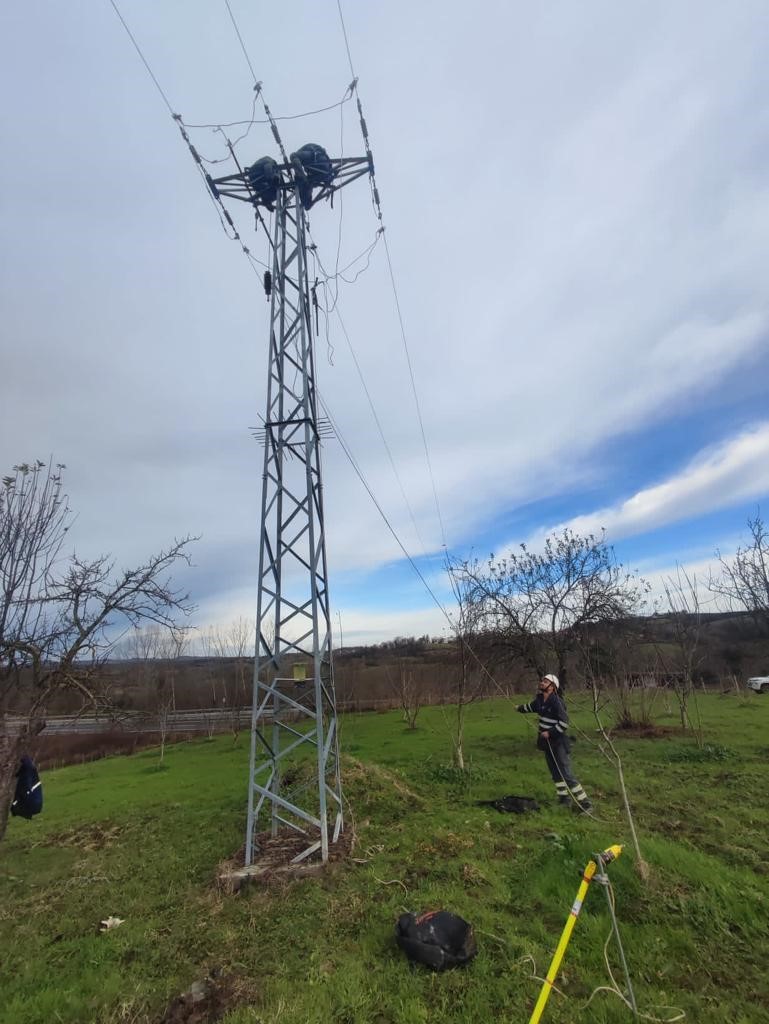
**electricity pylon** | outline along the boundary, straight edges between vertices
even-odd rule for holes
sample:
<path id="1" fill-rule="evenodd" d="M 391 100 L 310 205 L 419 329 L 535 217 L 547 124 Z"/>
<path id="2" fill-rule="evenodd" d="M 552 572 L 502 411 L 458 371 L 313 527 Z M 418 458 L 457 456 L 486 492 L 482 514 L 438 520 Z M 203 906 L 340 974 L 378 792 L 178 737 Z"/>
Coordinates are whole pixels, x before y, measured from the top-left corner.
<path id="1" fill-rule="evenodd" d="M 254 862 L 259 814 L 268 811 L 272 837 L 282 825 L 307 840 L 294 858 L 295 863 L 319 851 L 324 862 L 343 829 L 343 817 L 322 491 L 320 439 L 329 429 L 318 416 L 311 298 L 307 253 L 305 209 L 373 169 L 370 158 L 329 159 L 319 146 L 306 146 L 281 165 L 266 157 L 238 174 L 208 182 L 216 196 L 243 200 L 253 205 L 259 218 L 264 206 L 274 213 L 271 274 L 265 274 L 265 288 L 270 292 L 270 326 L 266 415 L 261 433 L 264 445 L 257 611 L 257 646 L 254 672 L 245 864 Z"/>

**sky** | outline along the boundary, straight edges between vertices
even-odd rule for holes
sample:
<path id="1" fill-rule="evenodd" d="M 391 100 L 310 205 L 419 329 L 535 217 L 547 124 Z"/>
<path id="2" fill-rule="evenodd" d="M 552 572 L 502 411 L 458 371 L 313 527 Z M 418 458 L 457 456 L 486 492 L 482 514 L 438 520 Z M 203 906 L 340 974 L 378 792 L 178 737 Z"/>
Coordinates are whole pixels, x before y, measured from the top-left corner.
<path id="1" fill-rule="evenodd" d="M 388 521 L 439 600 L 448 600 L 442 559 L 499 555 L 565 526 L 606 533 L 620 560 L 659 586 L 681 563 L 705 578 L 718 552 L 732 553 L 769 492 L 769 183 L 769 69 L 765 57 L 769 10 L 764 2 L 572 3 L 346 2 L 343 11 L 375 162 L 406 343 L 405 347 L 382 242 L 329 287 L 337 309 L 322 322 L 316 346 L 319 390 Z M 177 536 L 194 534 L 193 565 L 177 577 L 196 602 L 199 627 L 255 616 L 262 450 L 252 434 L 266 403 L 268 305 L 253 267 L 223 230 L 186 146 L 109 0 L 64 4 L 43 0 L 0 10 L 0 74 L 7 101 L 0 112 L 1 340 L 0 462 L 4 473 L 16 462 L 50 458 L 66 464 L 66 487 L 77 516 L 69 537 L 83 557 L 111 553 L 120 567 L 136 564 Z M 322 453 L 333 625 L 347 644 L 447 631 L 447 623 L 350 465 L 338 439 L 330 438 Z M 251 118 L 253 81 L 223 0 L 119 0 L 120 9 L 171 105 L 190 124 L 219 124 Z M 229 0 L 271 112 L 283 118 L 339 103 L 352 80 L 335 0 L 291 0 L 271 5 Z M 345 268 L 375 240 L 377 225 L 365 179 L 309 215 L 326 271 Z M 333 155 L 364 155 L 356 111 L 349 102 L 320 114 L 278 122 L 287 150 L 318 141 Z M 255 124 L 236 148 L 245 164 L 277 152 L 267 125 Z M 227 156 L 222 133 L 201 127 L 189 133 L 204 158 Z M 243 208 L 232 213 L 255 258 L 265 258 L 266 242 Z"/>

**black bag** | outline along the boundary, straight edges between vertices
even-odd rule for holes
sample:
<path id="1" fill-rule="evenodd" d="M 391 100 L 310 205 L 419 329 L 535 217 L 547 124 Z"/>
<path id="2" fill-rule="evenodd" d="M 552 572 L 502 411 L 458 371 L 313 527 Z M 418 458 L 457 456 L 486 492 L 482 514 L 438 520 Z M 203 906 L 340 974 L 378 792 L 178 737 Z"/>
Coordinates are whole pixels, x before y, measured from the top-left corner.
<path id="1" fill-rule="evenodd" d="M 509 795 L 496 799 L 476 802 L 476 806 L 491 806 L 501 813 L 511 813 L 522 814 L 531 811 L 540 811 L 540 806 L 534 797 Z"/>
<path id="2" fill-rule="evenodd" d="M 42 811 L 43 801 L 42 787 L 36 767 L 28 756 L 23 756 L 17 774 L 17 781 L 14 798 L 11 807 L 11 816 L 18 816 L 29 819 Z"/>
<path id="3" fill-rule="evenodd" d="M 477 946 L 471 925 L 455 914 L 442 910 L 425 912 L 418 916 L 411 913 L 401 914 L 396 925 L 396 941 L 410 961 L 423 964 L 436 971 L 466 964 L 477 955 Z"/>

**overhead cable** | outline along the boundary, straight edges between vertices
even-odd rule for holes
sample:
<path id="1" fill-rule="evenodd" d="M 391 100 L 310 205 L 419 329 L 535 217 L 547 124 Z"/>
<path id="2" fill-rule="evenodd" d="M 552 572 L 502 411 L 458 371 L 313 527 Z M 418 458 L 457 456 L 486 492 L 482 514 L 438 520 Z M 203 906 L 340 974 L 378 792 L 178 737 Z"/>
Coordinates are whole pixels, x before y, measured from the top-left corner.
<path id="1" fill-rule="evenodd" d="M 316 391 L 320 403 L 349 462 L 368 494 L 393 537 L 414 571 L 433 600 L 453 629 L 455 628 L 450 614 L 436 595 L 411 555 L 403 543 L 371 488 L 342 434 L 321 394 Z"/>
<path id="2" fill-rule="evenodd" d="M 257 77 L 252 64 L 246 47 L 230 5 L 229 0 L 224 0 L 226 6 L 235 31 L 237 35 L 243 54 L 248 65 L 255 83 L 257 82 Z"/>
<path id="3" fill-rule="evenodd" d="M 385 232 L 384 243 L 390 280 L 394 297 L 403 345 L 409 372 L 414 400 L 429 474 L 444 548 L 446 547 L 446 537 L 424 425 L 406 333 L 402 310 L 397 288 L 387 236 Z M 354 66 L 341 4 L 341 0 L 336 1 L 349 64 L 353 79 L 353 84 L 364 143 L 371 168 L 372 198 L 378 220 L 382 223 L 382 212 L 378 188 L 376 182 L 367 126 L 358 89 L 358 81 Z"/>
<path id="4" fill-rule="evenodd" d="M 238 242 L 244 254 L 248 259 L 253 271 L 260 276 L 254 263 L 261 263 L 250 251 L 243 241 L 229 213 L 211 186 L 211 180 L 203 166 L 203 159 L 197 151 L 186 132 L 181 115 L 175 113 L 167 96 L 114 0 L 109 1 L 146 69 L 170 114 L 176 124 L 206 186 L 206 191 L 215 207 L 222 227 L 228 238 Z"/>
<path id="5" fill-rule="evenodd" d="M 416 537 L 426 557 L 425 545 L 418 526 L 414 512 L 407 496 L 390 447 L 386 439 L 382 426 L 356 354 L 343 319 L 336 304 L 335 312 L 344 336 L 364 392 L 367 399 L 383 445 L 387 454 L 402 496 L 409 513 Z"/>
<path id="6" fill-rule="evenodd" d="M 321 406 L 339 441 L 343 451 L 391 534 L 436 606 L 445 618 L 451 630 L 456 636 L 460 638 L 460 627 L 454 620 L 451 614 L 439 599 L 407 549 L 384 511 L 339 429 L 329 408 L 320 392 L 315 390 Z M 509 697 L 473 647 L 463 635 L 461 641 L 482 672 L 502 695 L 509 699 Z"/>
<path id="7" fill-rule="evenodd" d="M 136 50 L 162 99 L 168 109 L 169 113 L 173 116 L 174 112 L 172 107 L 166 95 L 148 62 L 114 0 L 109 0 L 112 6 Z"/>
<path id="8" fill-rule="evenodd" d="M 275 141 L 279 148 L 284 163 L 289 163 L 288 158 L 274 118 L 262 92 L 262 82 L 258 80 L 252 63 L 230 4 L 228 0 L 224 1 L 246 61 L 250 70 L 254 85 L 254 89 L 261 101 Z"/>

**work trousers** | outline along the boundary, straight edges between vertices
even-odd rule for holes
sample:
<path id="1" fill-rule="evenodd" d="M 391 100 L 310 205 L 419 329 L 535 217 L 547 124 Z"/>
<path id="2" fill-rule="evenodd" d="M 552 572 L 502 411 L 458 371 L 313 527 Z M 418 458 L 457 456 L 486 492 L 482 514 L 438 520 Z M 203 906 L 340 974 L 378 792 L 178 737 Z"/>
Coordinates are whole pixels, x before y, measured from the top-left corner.
<path id="1" fill-rule="evenodd" d="M 550 740 L 543 740 L 540 736 L 539 745 L 544 752 L 547 765 L 559 797 L 567 797 L 570 791 L 573 797 L 579 802 L 587 799 L 585 791 L 573 773 L 570 754 L 570 742 L 567 736 L 554 737 L 551 735 Z"/>

